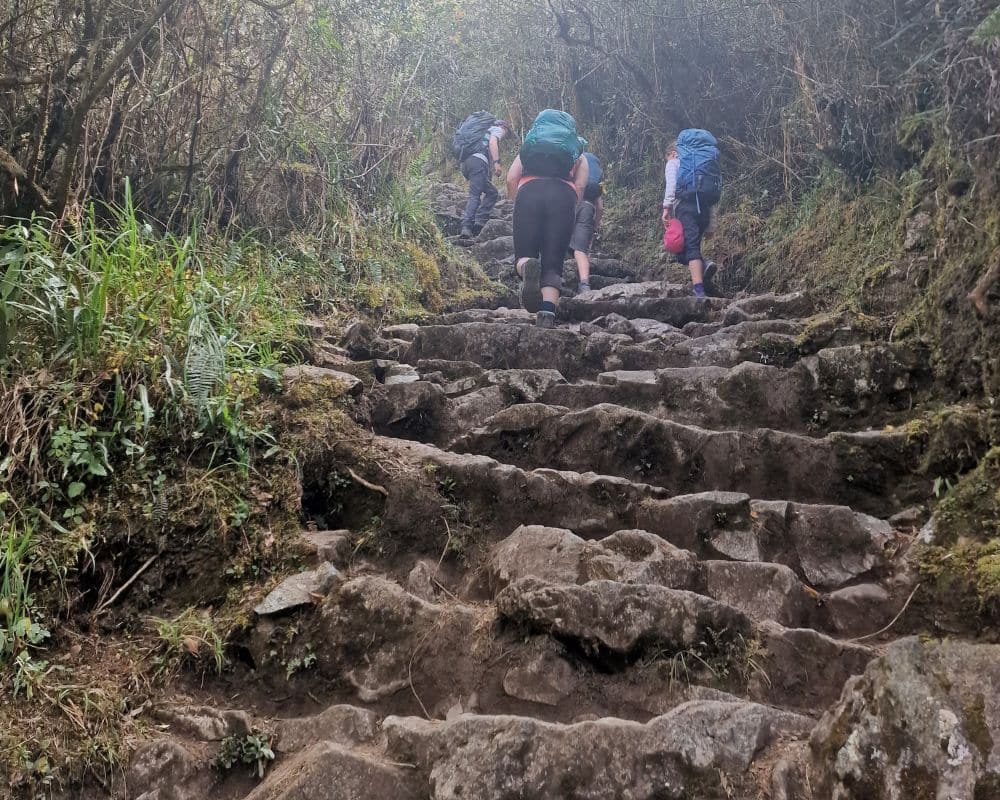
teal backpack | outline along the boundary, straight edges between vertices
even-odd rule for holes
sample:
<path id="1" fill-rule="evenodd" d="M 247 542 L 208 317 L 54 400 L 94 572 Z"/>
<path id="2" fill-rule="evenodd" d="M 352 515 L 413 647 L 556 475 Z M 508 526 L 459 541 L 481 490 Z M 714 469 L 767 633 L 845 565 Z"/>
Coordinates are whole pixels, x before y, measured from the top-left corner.
<path id="1" fill-rule="evenodd" d="M 569 179 L 573 166 L 581 154 L 586 141 L 578 136 L 574 118 L 566 112 L 547 108 L 537 116 L 520 149 L 520 157 L 525 175 Z"/>

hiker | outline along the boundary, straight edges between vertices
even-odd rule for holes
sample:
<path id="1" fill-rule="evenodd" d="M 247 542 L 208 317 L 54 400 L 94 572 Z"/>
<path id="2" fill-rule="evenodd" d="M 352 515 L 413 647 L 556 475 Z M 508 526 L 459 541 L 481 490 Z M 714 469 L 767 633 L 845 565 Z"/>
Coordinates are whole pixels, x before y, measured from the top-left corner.
<path id="1" fill-rule="evenodd" d="M 684 236 L 684 249 L 677 257 L 678 261 L 689 267 L 695 296 L 706 297 L 705 285 L 710 282 L 716 270 L 714 262 L 705 263 L 701 250 L 702 238 L 709 238 L 714 230 L 717 205 L 721 196 L 722 182 L 719 164 L 719 152 L 716 139 L 709 132 L 698 129 L 685 129 L 668 150 L 665 172 L 665 189 L 662 218 L 664 226 L 668 225 L 671 218 L 676 218 L 682 225 Z"/>
<path id="2" fill-rule="evenodd" d="M 589 254 L 595 234 L 600 227 L 604 210 L 603 189 L 603 168 L 595 155 L 585 151 L 584 156 L 588 165 L 588 181 L 585 188 L 582 200 L 577 207 L 575 225 L 570 245 L 579 275 L 578 295 L 590 290 L 589 278 L 590 272 L 590 259 Z"/>
<path id="3" fill-rule="evenodd" d="M 477 235 L 488 220 L 499 196 L 498 190 L 493 186 L 492 176 L 502 174 L 499 152 L 499 144 L 509 130 L 508 124 L 486 111 L 480 111 L 469 116 L 454 134 L 452 143 L 453 153 L 459 162 L 462 174 L 469 182 L 469 193 L 467 205 L 461 223 L 461 236 L 467 239 Z"/>
<path id="4" fill-rule="evenodd" d="M 538 115 L 507 175 L 508 198 L 514 198 L 513 225 L 516 271 L 522 279 L 521 298 L 524 309 L 536 314 L 536 326 L 544 328 L 553 328 L 562 281 L 563 264 L 575 226 L 577 204 L 582 201 L 587 184 L 589 165 L 581 153 L 586 142 L 577 135 L 575 119 L 565 112 L 547 109 Z"/>

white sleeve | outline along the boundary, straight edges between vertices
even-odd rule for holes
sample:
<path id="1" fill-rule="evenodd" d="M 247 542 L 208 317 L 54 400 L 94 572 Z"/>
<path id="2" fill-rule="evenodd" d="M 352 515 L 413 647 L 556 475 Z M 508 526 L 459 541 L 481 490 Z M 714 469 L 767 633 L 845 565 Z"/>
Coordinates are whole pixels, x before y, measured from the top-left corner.
<path id="1" fill-rule="evenodd" d="M 672 159 L 667 162 L 665 169 L 665 192 L 663 202 L 663 209 L 672 208 L 676 200 L 676 188 L 679 163 L 678 159 Z"/>

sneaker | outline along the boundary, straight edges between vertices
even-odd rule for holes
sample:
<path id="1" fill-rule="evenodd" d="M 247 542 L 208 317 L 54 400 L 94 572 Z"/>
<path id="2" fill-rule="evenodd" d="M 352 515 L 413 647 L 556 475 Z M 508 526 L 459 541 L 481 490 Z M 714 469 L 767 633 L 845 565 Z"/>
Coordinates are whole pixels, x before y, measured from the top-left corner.
<path id="1" fill-rule="evenodd" d="M 591 289 L 589 282 L 581 281 L 578 287 L 577 294 L 581 294 L 585 292 L 589 292 Z"/>
<path id="2" fill-rule="evenodd" d="M 713 261 L 708 261 L 703 272 L 703 283 L 707 284 L 712 281 L 713 278 L 717 271 L 717 264 Z"/>
<path id="3" fill-rule="evenodd" d="M 475 235 L 471 227 L 467 226 L 463 226 L 461 230 L 460 236 L 463 238 L 474 238 Z"/>
<path id="4" fill-rule="evenodd" d="M 548 311 L 541 310 L 537 312 L 536 319 L 536 327 L 541 328 L 554 328 L 555 324 L 555 313 Z"/>
<path id="5" fill-rule="evenodd" d="M 521 299 L 523 308 L 532 313 L 538 312 L 541 308 L 542 300 L 540 281 L 541 266 L 539 260 L 533 258 L 526 261 L 523 268 L 523 281 L 521 289 Z"/>

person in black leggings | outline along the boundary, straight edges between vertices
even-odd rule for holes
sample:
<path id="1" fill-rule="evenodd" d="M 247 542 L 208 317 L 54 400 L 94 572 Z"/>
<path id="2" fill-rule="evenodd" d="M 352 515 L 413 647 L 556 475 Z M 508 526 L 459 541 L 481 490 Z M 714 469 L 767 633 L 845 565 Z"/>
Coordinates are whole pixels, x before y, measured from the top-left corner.
<path id="1" fill-rule="evenodd" d="M 516 269 L 523 280 L 521 295 L 524 308 L 531 312 L 537 312 L 536 323 L 539 327 L 553 328 L 562 281 L 563 264 L 575 226 L 576 209 L 588 181 L 588 165 L 582 155 L 565 179 L 525 175 L 519 156 L 512 164 L 507 176 L 508 197 L 515 197 L 513 228 Z"/>

